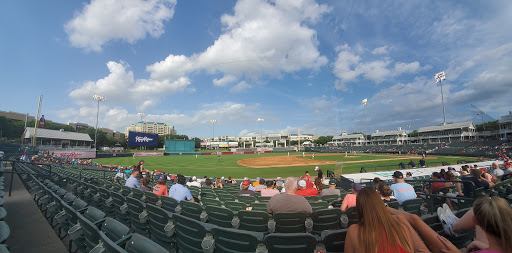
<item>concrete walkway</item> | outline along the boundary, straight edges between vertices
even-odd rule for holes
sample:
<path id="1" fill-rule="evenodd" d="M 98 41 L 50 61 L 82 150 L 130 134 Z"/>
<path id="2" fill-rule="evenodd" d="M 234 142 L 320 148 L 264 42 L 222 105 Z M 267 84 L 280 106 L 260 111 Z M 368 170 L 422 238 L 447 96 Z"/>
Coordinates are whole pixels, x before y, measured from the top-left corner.
<path id="1" fill-rule="evenodd" d="M 5 194 L 4 199 L 4 207 L 8 213 L 4 220 L 9 226 L 11 230 L 11 234 L 6 243 L 8 245 L 10 252 L 19 253 L 32 253 L 50 252 L 54 253 L 67 252 L 66 248 L 46 219 L 45 219 L 31 196 L 25 188 L 16 174 L 14 177 L 14 182 L 11 198 L 8 195 L 11 173 L 4 173 L 5 180 L 4 187 Z"/>

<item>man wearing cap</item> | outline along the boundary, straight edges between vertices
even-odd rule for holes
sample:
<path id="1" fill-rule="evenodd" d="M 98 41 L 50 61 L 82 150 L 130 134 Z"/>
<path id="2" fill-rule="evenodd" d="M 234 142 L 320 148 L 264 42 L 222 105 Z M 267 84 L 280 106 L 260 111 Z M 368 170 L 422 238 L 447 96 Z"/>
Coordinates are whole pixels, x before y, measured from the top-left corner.
<path id="1" fill-rule="evenodd" d="M 157 179 L 157 183 L 153 188 L 153 193 L 154 193 L 160 197 L 163 195 L 164 196 L 168 196 L 168 187 L 166 186 L 167 180 L 167 178 L 165 177 L 159 177 L 158 181 Z"/>
<path id="2" fill-rule="evenodd" d="M 241 185 L 241 189 L 238 194 L 238 196 L 250 196 L 255 197 L 256 195 L 254 191 L 253 190 L 249 190 L 250 182 L 249 180 L 244 180 Z"/>
<path id="3" fill-rule="evenodd" d="M 320 170 L 319 166 L 317 166 L 315 167 L 315 171 L 317 171 L 318 175 L 317 173 L 317 177 L 321 179 L 323 182 L 323 173 L 321 169 Z"/>
<path id="4" fill-rule="evenodd" d="M 284 183 L 281 179 L 281 177 L 277 177 L 276 182 L 276 186 L 279 187 L 283 187 L 284 185 Z"/>
<path id="5" fill-rule="evenodd" d="M 419 163 L 422 168 L 426 167 L 426 164 L 424 156 L 423 158 L 419 160 Z"/>
<path id="6" fill-rule="evenodd" d="M 248 191 L 249 190 L 254 191 L 256 190 L 254 186 L 253 186 L 249 183 Z M 243 182 L 248 181 L 249 181 L 249 178 L 247 177 L 245 177 L 244 180 L 240 185 L 240 189 L 242 189 L 243 183 Z"/>
<path id="7" fill-rule="evenodd" d="M 340 210 L 344 212 L 349 208 L 353 206 L 356 206 L 356 202 L 357 194 L 362 188 L 362 185 L 358 183 L 353 183 L 352 186 L 352 193 L 345 196 L 340 207 Z"/>
<path id="8" fill-rule="evenodd" d="M 492 166 L 492 174 L 499 178 L 500 178 L 504 175 L 504 171 L 501 169 L 497 163 L 493 163 Z"/>
<path id="9" fill-rule="evenodd" d="M 322 197 L 328 195 L 335 195 L 340 196 L 340 190 L 335 188 L 336 186 L 336 179 L 332 178 L 329 181 L 329 185 L 327 189 L 323 189 L 320 193 L 319 196 Z"/>
<path id="10" fill-rule="evenodd" d="M 169 193 L 169 197 L 176 199 L 178 203 L 182 201 L 183 200 L 187 200 L 192 202 L 196 202 L 195 201 L 189 189 L 188 189 L 184 186 L 185 182 L 185 178 L 183 175 L 179 174 L 177 176 L 177 184 L 175 184 L 170 188 Z"/>
<path id="11" fill-rule="evenodd" d="M 307 181 L 301 180 L 298 183 L 298 190 L 294 193 L 300 196 L 318 196 L 318 192 L 314 187 L 308 188 L 306 182 Z"/>
<path id="12" fill-rule="evenodd" d="M 312 208 L 308 201 L 303 197 L 295 194 L 297 187 L 297 179 L 293 177 L 288 177 L 285 181 L 284 185 L 285 193 L 281 194 L 277 194 L 271 197 L 271 198 L 267 204 L 267 209 L 268 213 L 291 212 L 298 212 L 308 214 L 312 214 Z"/>
<path id="13" fill-rule="evenodd" d="M 199 187 L 200 189 L 201 185 L 198 181 L 197 183 L 197 178 L 198 177 L 194 176 L 193 175 L 192 180 L 191 182 L 187 182 L 186 185 L 190 187 L 191 186 Z"/>
<path id="14" fill-rule="evenodd" d="M 393 195 L 397 200 L 401 205 L 405 200 L 406 200 L 418 198 L 413 187 L 409 184 L 405 183 L 402 172 L 398 171 L 393 172 L 393 177 L 395 184 L 391 185 L 390 187 L 393 191 Z"/>

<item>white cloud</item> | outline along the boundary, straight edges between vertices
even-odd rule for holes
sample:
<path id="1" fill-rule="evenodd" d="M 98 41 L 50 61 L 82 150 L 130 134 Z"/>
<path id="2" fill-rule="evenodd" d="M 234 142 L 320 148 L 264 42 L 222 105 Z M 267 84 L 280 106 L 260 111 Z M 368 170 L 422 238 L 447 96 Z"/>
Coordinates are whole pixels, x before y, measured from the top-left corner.
<path id="1" fill-rule="evenodd" d="M 327 63 L 327 58 L 321 55 L 317 48 L 318 44 L 315 31 L 306 25 L 315 24 L 321 16 L 331 10 L 325 5 L 320 5 L 312 0 L 293 1 L 279 0 L 272 2 L 261 0 L 239 0 L 235 6 L 233 15 L 226 14 L 221 17 L 224 33 L 217 38 L 214 43 L 203 52 L 194 54 L 189 57 L 171 54 L 164 60 L 148 66 L 147 71 L 151 72 L 151 78 L 165 78 L 183 76 L 194 71 L 205 70 L 209 73 L 220 73 L 225 76 L 220 79 L 213 79 L 214 86 L 224 86 L 239 79 L 248 78 L 255 80 L 264 76 L 279 77 L 284 73 L 290 73 L 302 70 L 316 70 Z"/>
<path id="2" fill-rule="evenodd" d="M 172 18 L 177 0 L 125 0 L 121 1 L 109 0 L 91 0 L 80 12 L 76 12 L 73 18 L 65 26 L 65 30 L 69 37 L 71 44 L 75 47 L 81 48 L 92 51 L 100 51 L 105 44 L 113 40 L 124 40 L 131 43 L 144 38 L 148 35 L 156 38 L 164 33 L 164 22 Z"/>
<path id="3" fill-rule="evenodd" d="M 241 82 L 231 88 L 230 91 L 236 93 L 242 92 L 247 90 L 253 87 L 244 81 Z"/>
<path id="4" fill-rule="evenodd" d="M 374 55 L 388 54 L 390 49 L 388 46 L 384 46 L 376 48 L 372 51 L 373 56 Z"/>

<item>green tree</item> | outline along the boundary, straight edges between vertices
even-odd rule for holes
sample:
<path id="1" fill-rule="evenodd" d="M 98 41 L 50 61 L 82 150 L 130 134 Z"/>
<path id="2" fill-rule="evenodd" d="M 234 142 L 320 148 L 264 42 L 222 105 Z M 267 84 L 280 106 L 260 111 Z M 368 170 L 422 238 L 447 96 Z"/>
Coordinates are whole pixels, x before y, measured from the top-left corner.
<path id="1" fill-rule="evenodd" d="M 194 137 L 193 139 L 195 143 L 195 147 L 196 149 L 200 149 L 201 147 L 201 140 L 200 138 Z"/>
<path id="2" fill-rule="evenodd" d="M 321 136 L 316 140 L 314 142 L 315 144 L 324 145 L 331 141 L 332 141 L 333 137 L 334 136 Z"/>
<path id="3" fill-rule="evenodd" d="M 492 131 L 497 130 L 499 129 L 499 125 L 497 120 L 495 121 L 486 122 L 482 124 L 475 125 L 477 133 L 485 130 L 486 131 Z"/>
<path id="4" fill-rule="evenodd" d="M 409 134 L 409 137 L 415 137 L 419 136 L 419 132 L 416 130 L 415 130 Z"/>

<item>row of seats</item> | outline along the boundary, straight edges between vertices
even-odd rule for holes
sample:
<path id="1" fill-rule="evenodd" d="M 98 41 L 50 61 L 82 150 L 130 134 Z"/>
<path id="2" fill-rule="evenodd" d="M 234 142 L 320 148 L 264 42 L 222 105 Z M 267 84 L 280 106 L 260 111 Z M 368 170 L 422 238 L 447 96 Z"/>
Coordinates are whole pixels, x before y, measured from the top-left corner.
<path id="1" fill-rule="evenodd" d="M 0 174 L 0 253 L 9 252 L 7 245 L 5 243 L 8 238 L 9 238 L 10 234 L 10 228 L 8 224 L 4 221 L 4 219 L 7 215 L 7 211 L 5 210 L 3 206 L 4 202 L 3 198 L 5 194 L 4 189 L 4 176 Z"/>

